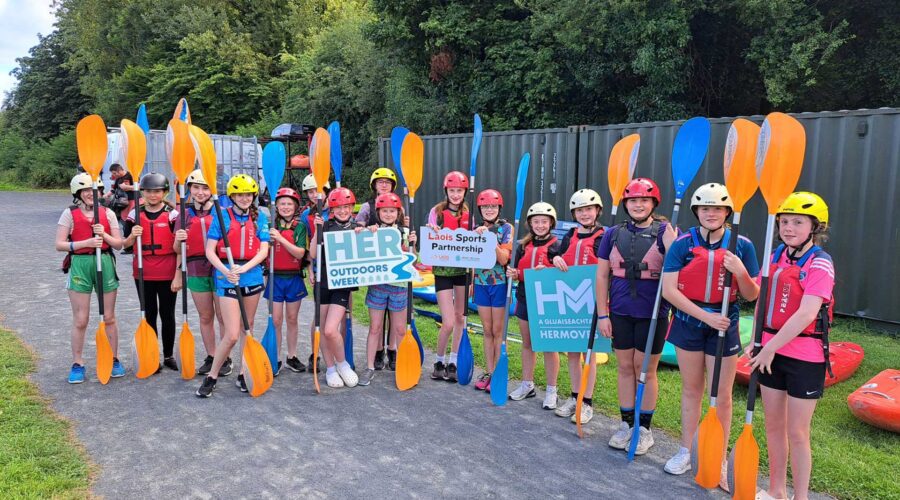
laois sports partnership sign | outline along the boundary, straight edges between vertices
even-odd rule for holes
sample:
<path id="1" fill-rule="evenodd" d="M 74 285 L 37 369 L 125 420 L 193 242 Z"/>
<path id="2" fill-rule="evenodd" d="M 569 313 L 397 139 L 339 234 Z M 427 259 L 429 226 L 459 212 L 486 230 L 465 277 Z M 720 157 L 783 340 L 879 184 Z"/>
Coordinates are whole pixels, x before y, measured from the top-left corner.
<path id="1" fill-rule="evenodd" d="M 326 275 L 329 289 L 336 289 L 411 281 L 419 277 L 413 266 L 415 254 L 402 251 L 401 243 L 402 239 L 401 234 L 396 228 L 380 228 L 374 233 L 367 229 L 357 234 L 354 230 L 323 233 L 326 259 Z"/>
<path id="2" fill-rule="evenodd" d="M 528 311 L 532 350 L 542 352 L 586 352 L 588 337 L 595 308 L 595 286 L 596 265 L 570 266 L 566 273 L 555 268 L 537 270 L 525 270 L 526 300 Z M 611 347 L 610 339 L 603 337 L 598 330 L 595 334 L 594 352 L 610 352 Z"/>
<path id="3" fill-rule="evenodd" d="M 421 226 L 420 231 L 420 257 L 423 264 L 435 266 L 477 269 L 490 269 L 496 264 L 496 256 L 497 238 L 495 233 L 486 230 L 482 235 L 475 231 L 460 229 L 451 230 L 443 229 L 437 232 L 426 226 Z"/>

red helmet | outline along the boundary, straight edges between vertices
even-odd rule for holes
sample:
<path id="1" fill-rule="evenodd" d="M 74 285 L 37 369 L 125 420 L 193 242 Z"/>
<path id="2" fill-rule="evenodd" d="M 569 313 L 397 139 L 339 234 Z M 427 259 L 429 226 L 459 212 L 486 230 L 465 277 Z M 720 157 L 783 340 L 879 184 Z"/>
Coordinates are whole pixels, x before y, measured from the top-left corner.
<path id="1" fill-rule="evenodd" d="M 354 205 L 356 202 L 355 196 L 350 189 L 343 187 L 336 188 L 330 192 L 327 198 L 327 204 L 328 208 L 333 208 L 348 205 Z"/>
<path id="2" fill-rule="evenodd" d="M 480 192 L 476 199 L 476 206 L 495 205 L 503 206 L 503 200 L 502 196 L 499 191 L 492 189 L 488 189 Z"/>
<path id="3" fill-rule="evenodd" d="M 458 188 L 469 189 L 469 183 L 468 179 L 462 172 L 456 171 L 451 171 L 446 175 L 444 179 L 443 186 L 445 190 L 451 188 Z"/>
<path id="4" fill-rule="evenodd" d="M 622 199 L 625 200 L 632 198 L 639 198 L 646 197 L 653 198 L 658 206 L 661 202 L 661 198 L 657 184 L 652 180 L 648 178 L 641 178 L 639 177 L 632 180 L 627 184 L 624 190 Z"/>
<path id="5" fill-rule="evenodd" d="M 285 187 L 278 190 L 275 197 L 276 203 L 280 197 L 288 197 L 295 201 L 298 205 L 301 205 L 301 199 L 298 193 L 294 189 L 287 187 Z"/>
<path id="6" fill-rule="evenodd" d="M 392 192 L 388 192 L 380 195 L 376 198 L 375 203 L 375 209 L 386 208 L 392 208 L 401 209 L 402 205 L 400 197 L 396 194 Z"/>

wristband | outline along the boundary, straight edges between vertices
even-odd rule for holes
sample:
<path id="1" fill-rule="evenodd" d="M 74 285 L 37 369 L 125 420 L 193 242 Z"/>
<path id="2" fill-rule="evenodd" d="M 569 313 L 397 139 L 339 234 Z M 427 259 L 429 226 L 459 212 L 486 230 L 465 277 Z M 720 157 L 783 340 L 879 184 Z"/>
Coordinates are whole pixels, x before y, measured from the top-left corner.
<path id="1" fill-rule="evenodd" d="M 600 320 L 609 319 L 609 316 L 607 315 L 601 315 L 603 316 L 598 316 L 597 319 Z"/>
<path id="2" fill-rule="evenodd" d="M 74 242 L 72 241 L 70 241 L 70 252 L 74 252 Z"/>

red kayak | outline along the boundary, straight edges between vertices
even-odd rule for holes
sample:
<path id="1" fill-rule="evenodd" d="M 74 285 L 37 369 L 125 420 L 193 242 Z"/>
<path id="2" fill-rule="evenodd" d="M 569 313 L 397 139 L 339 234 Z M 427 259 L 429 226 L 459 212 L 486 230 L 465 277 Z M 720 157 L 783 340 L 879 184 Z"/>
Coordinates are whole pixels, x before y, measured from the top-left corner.
<path id="1" fill-rule="evenodd" d="M 896 433 L 900 433 L 900 370 L 894 369 L 887 369 L 881 372 L 848 396 L 848 405 L 854 416 L 870 425 Z"/>
<path id="2" fill-rule="evenodd" d="M 826 374 L 825 382 L 825 386 L 828 387 L 843 381 L 851 377 L 855 372 L 861 363 L 864 357 L 864 351 L 862 347 L 857 344 L 850 342 L 831 342 L 829 346 L 830 348 L 830 360 L 835 377 L 832 378 Z M 741 355 L 738 360 L 736 378 L 736 382 L 742 385 L 749 385 L 750 373 L 749 359 L 745 356 Z"/>

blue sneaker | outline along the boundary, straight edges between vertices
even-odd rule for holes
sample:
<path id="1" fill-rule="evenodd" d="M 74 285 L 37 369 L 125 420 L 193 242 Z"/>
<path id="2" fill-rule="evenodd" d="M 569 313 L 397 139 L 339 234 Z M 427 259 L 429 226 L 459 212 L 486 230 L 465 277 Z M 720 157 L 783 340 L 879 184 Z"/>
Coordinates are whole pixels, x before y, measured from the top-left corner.
<path id="1" fill-rule="evenodd" d="M 68 380 L 69 384 L 79 384 L 84 382 L 85 378 L 85 366 L 75 363 L 73 363 Z"/>
<path id="2" fill-rule="evenodd" d="M 117 358 L 114 358 L 114 361 L 111 376 L 113 378 L 119 378 L 125 376 L 125 369 Z"/>

